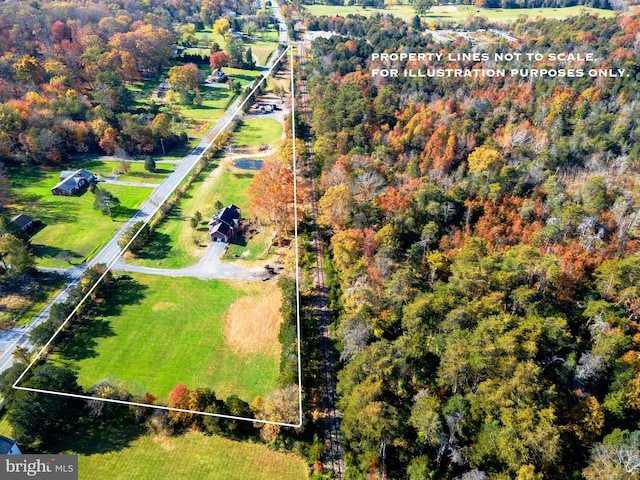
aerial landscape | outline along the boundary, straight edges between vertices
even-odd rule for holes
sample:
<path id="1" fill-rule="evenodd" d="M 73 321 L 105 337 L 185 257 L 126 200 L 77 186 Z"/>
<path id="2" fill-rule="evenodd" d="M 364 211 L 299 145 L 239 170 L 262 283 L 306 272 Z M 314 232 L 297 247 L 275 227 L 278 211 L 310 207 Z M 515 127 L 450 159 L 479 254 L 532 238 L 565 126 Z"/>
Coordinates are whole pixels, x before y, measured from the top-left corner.
<path id="1" fill-rule="evenodd" d="M 0 478 L 18 471 L 17 458 L 78 459 L 65 478 L 165 479 L 640 480 L 640 3 L 636 0 L 482 0 L 457 2 L 360 0 L 108 0 L 4 0 L 0 5 L 0 451 Z"/>

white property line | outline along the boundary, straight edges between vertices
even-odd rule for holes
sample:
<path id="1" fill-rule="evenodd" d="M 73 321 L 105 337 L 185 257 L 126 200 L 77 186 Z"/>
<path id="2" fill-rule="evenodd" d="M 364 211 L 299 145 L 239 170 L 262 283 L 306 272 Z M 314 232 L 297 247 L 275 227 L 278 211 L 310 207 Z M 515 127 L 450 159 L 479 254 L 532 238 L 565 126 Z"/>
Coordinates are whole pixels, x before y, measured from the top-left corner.
<path id="1" fill-rule="evenodd" d="M 211 140 L 200 154 L 199 159 L 203 156 L 219 136 L 234 119 L 236 115 L 262 83 L 267 78 L 289 50 L 291 50 L 291 109 L 293 156 L 294 200 L 294 218 L 296 281 L 297 340 L 299 401 L 299 419 L 298 423 L 277 422 L 265 420 L 192 410 L 149 404 L 97 397 L 19 386 L 18 384 L 47 350 L 51 344 L 110 271 L 116 263 L 175 190 L 192 170 L 187 170 L 173 189 L 169 191 L 144 222 L 142 226 L 109 264 L 103 273 L 75 307 L 56 331 L 13 384 L 12 388 L 19 390 L 64 397 L 151 408 L 184 413 L 190 413 L 221 418 L 298 428 L 303 425 L 302 394 L 301 337 L 300 303 L 299 298 L 299 263 L 297 217 L 297 205 L 295 131 L 295 107 L 293 60 L 293 50 L 292 46 L 287 47 L 273 65 L 224 123 L 220 130 Z"/>
<path id="2" fill-rule="evenodd" d="M 299 388 L 299 426 L 302 426 L 303 418 L 302 391 L 302 372 L 301 349 L 301 331 L 299 281 L 299 254 L 298 235 L 297 196 L 297 178 L 296 174 L 297 168 L 296 140 L 295 119 L 295 110 L 294 65 L 293 47 L 289 47 L 290 51 L 291 92 L 292 101 L 291 104 L 291 125 L 292 129 L 293 185 L 294 207 L 294 235 L 295 243 L 296 295 L 297 329 L 297 346 L 298 366 Z"/>

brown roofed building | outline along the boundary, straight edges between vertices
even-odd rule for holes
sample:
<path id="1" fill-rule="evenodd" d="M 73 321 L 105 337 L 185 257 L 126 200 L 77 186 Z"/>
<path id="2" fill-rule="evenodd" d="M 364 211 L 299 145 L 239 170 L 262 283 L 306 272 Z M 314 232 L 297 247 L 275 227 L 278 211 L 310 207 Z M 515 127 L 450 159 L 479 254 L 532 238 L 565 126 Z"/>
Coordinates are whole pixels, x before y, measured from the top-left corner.
<path id="1" fill-rule="evenodd" d="M 241 211 L 236 205 L 230 205 L 222 209 L 218 210 L 211 220 L 208 224 L 211 241 L 222 242 L 228 243 L 237 235 L 240 229 Z"/>

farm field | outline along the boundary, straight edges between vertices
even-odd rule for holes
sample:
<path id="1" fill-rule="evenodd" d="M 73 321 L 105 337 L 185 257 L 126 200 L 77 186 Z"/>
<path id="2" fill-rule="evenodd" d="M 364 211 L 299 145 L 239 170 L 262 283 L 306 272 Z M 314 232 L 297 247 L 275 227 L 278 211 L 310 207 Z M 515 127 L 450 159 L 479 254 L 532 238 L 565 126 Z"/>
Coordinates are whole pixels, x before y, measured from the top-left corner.
<path id="1" fill-rule="evenodd" d="M 93 209 L 94 195 L 87 190 L 82 196 L 65 197 L 52 195 L 50 190 L 58 181 L 60 171 L 44 172 L 34 169 L 12 172 L 12 187 L 16 193 L 13 204 L 9 206 L 11 212 L 27 214 L 47 225 L 31 238 L 37 265 L 47 267 L 68 267 L 70 262 L 76 264 L 90 258 L 137 209 L 151 193 L 152 188 L 102 184 L 98 188 L 108 191 L 120 200 L 120 207 L 114 210 L 114 221 L 110 221 L 109 217 Z"/>
<path id="2" fill-rule="evenodd" d="M 72 337 L 62 344 L 53 361 L 77 368 L 80 385 L 87 389 L 102 380 L 108 379 L 117 384 L 124 382 L 130 391 L 141 394 L 148 391 L 158 396 L 161 402 L 165 402 L 170 391 L 180 382 L 190 388 L 212 388 L 221 399 L 235 393 L 250 403 L 257 395 L 264 395 L 277 388 L 280 346 L 278 341 L 280 293 L 273 285 L 262 282 L 233 282 L 132 274 L 133 280 L 121 282 L 113 304 L 118 306 L 114 313 L 93 319 L 79 327 Z M 245 303 L 251 304 L 268 300 L 259 311 L 246 308 Z"/>
<path id="3" fill-rule="evenodd" d="M 496 9 L 478 8 L 471 6 L 443 6 L 432 7 L 422 18 L 435 21 L 436 23 L 440 20 L 464 21 L 471 14 L 487 17 L 491 21 L 512 21 L 522 17 L 534 18 L 539 16 L 543 18 L 565 18 L 582 14 L 583 12 L 596 13 L 604 17 L 614 16 L 615 12 L 610 10 L 592 8 L 583 6 L 566 7 L 562 8 L 516 9 Z M 389 5 L 384 9 L 366 8 L 354 6 L 304 5 L 304 10 L 315 16 L 343 16 L 359 14 L 365 16 L 370 16 L 376 13 L 389 14 L 407 21 L 412 20 L 415 16 L 415 11 L 411 5 Z"/>

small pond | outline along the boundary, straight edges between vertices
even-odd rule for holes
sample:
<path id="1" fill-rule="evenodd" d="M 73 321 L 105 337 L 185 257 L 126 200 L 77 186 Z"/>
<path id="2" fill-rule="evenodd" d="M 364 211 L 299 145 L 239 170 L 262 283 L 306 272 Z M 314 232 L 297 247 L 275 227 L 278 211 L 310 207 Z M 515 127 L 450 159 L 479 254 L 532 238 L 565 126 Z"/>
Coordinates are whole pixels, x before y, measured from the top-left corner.
<path id="1" fill-rule="evenodd" d="M 246 170 L 260 170 L 263 166 L 263 160 L 251 159 L 242 159 L 234 161 L 234 165 L 238 168 Z"/>

